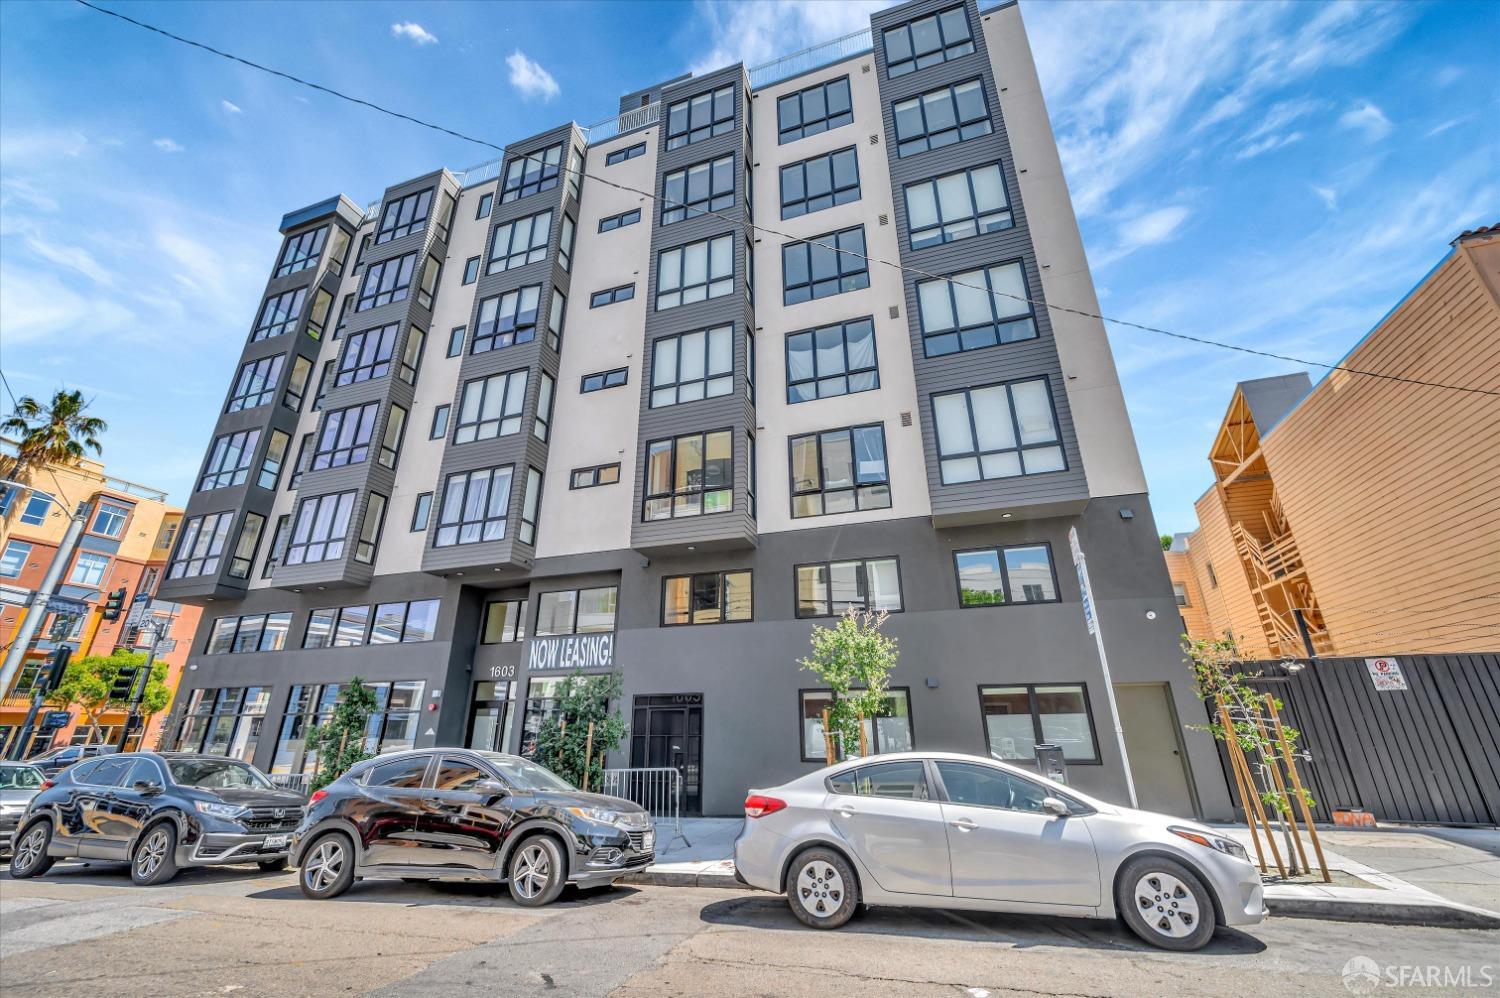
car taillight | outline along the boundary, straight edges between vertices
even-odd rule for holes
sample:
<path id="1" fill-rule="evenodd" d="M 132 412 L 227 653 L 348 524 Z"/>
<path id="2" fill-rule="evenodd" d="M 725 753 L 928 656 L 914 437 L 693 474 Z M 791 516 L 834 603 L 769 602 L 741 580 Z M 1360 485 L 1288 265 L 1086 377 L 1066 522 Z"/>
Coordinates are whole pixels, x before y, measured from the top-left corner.
<path id="1" fill-rule="evenodd" d="M 320 789 L 313 792 L 309 800 L 309 804 L 315 804 L 327 796 L 328 792 L 326 789 Z"/>
<path id="2" fill-rule="evenodd" d="M 45 778 L 40 787 L 41 790 L 46 790 L 56 786 L 55 781 Z"/>
<path id="3" fill-rule="evenodd" d="M 759 818 L 783 809 L 787 806 L 785 801 L 777 798 L 751 794 L 744 803 L 744 810 L 747 817 L 752 818 Z"/>

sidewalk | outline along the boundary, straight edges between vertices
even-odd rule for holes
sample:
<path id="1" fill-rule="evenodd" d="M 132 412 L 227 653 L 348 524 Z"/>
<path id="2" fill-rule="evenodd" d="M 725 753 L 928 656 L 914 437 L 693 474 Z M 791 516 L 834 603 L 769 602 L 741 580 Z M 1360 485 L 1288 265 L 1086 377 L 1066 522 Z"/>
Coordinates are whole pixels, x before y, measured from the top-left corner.
<path id="1" fill-rule="evenodd" d="M 1334 883 L 1325 885 L 1317 874 L 1280 883 L 1268 852 L 1269 881 L 1266 888 L 1266 903 L 1273 915 L 1398 924 L 1500 928 L 1500 830 L 1406 827 L 1372 830 L 1318 829 L 1324 852 Z M 627 880 L 655 885 L 742 888 L 734 878 L 733 843 L 743 825 L 743 818 L 695 818 L 682 821 L 683 837 L 673 838 L 670 828 L 659 828 L 658 862 Z M 1247 826 L 1214 826 L 1241 841 L 1255 858 Z M 1303 840 L 1310 863 L 1317 864 L 1310 840 Z"/>

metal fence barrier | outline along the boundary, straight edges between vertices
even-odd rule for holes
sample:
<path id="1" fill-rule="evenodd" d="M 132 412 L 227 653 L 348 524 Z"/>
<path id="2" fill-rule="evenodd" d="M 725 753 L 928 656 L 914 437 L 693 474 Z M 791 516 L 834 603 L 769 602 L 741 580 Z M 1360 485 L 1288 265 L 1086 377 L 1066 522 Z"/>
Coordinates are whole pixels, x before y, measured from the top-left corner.
<path id="1" fill-rule="evenodd" d="M 307 774 L 299 773 L 295 774 L 268 774 L 272 785 L 277 788 L 303 793 L 307 793 L 309 778 Z"/>
<path id="2" fill-rule="evenodd" d="M 647 810 L 660 833 L 661 826 L 668 826 L 673 830 L 668 845 L 680 838 L 685 845 L 692 846 L 682 830 L 682 780 L 680 771 L 671 767 L 608 769 L 604 771 L 603 793 L 633 801 Z"/>

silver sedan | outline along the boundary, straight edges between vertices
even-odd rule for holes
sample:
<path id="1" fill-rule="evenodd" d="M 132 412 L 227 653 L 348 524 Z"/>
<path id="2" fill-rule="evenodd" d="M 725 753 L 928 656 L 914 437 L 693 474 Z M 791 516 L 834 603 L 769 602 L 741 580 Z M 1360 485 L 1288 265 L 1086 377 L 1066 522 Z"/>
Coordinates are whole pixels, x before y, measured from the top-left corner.
<path id="1" fill-rule="evenodd" d="M 1100 918 L 1121 917 L 1143 940 L 1170 950 L 1191 950 L 1206 945 L 1218 925 L 1241 926 L 1260 922 L 1265 914 L 1261 879 L 1240 844 L 1213 830 L 1182 819 L 1108 804 L 1026 771 L 987 758 L 945 753 L 897 753 L 837 764 L 775 788 L 752 791 L 745 803 L 746 823 L 735 845 L 736 876 L 750 887 L 786 894 L 793 914 L 810 927 L 836 929 L 865 904 L 934 907 Z"/>

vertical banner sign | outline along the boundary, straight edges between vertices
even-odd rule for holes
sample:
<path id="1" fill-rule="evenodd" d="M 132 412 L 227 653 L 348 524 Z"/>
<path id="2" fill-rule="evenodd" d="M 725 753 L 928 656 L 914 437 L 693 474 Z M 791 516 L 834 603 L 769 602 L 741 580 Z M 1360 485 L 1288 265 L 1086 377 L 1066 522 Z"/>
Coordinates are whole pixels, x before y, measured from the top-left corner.
<path id="1" fill-rule="evenodd" d="M 1125 776 L 1130 805 L 1137 808 L 1137 797 L 1126 746 L 1121 719 L 1115 695 L 1100 624 L 1098 620 L 1084 556 L 1075 526 L 1069 529 L 1069 541 L 1072 558 L 1077 572 L 1085 620 L 1089 633 L 1094 635 L 1102 671 L 1103 680 Z"/>
<path id="2" fill-rule="evenodd" d="M 1409 689 L 1398 660 L 1393 658 L 1373 658 L 1364 660 L 1376 691 L 1404 691 Z"/>

